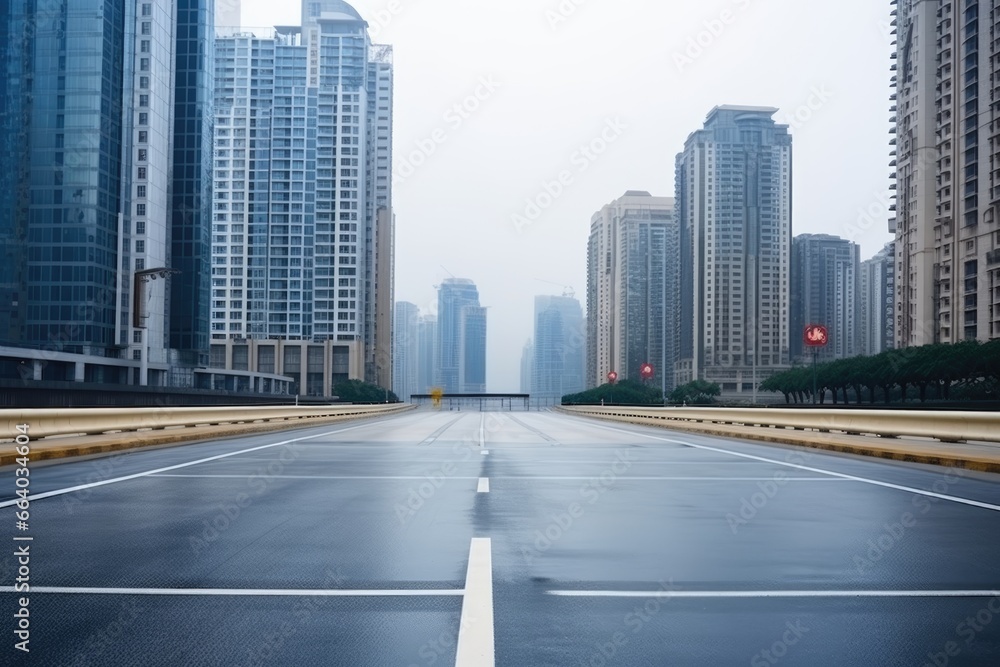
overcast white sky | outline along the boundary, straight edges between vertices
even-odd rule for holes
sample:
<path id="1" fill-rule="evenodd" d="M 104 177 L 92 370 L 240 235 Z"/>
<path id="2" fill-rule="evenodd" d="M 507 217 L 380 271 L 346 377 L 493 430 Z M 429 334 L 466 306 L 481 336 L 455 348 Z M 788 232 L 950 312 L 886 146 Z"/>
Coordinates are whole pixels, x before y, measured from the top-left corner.
<path id="1" fill-rule="evenodd" d="M 890 46 L 888 1 L 844 0 L 834 3 L 793 0 L 506 0 L 490 3 L 451 0 L 357 0 L 352 3 L 369 22 L 374 41 L 393 45 L 395 58 L 396 298 L 418 304 L 425 313 L 436 308 L 435 285 L 450 273 L 476 281 L 489 315 L 488 390 L 518 391 L 520 351 L 532 332 L 534 295 L 562 293 L 561 285 L 572 287 L 585 307 L 587 239 L 591 214 L 631 188 L 673 197 L 674 157 L 716 104 L 743 104 L 778 107 L 777 120 L 792 124 L 794 165 L 794 233 L 830 233 L 860 242 L 864 259 L 873 255 L 888 241 Z M 299 1 L 243 0 L 244 27 L 299 24 Z M 530 224 L 513 221 L 564 170 L 569 184 Z M 601 155 L 586 156 L 578 150 L 603 134 L 614 140 Z M 479 92 L 474 111 L 457 115 L 453 107 Z"/>

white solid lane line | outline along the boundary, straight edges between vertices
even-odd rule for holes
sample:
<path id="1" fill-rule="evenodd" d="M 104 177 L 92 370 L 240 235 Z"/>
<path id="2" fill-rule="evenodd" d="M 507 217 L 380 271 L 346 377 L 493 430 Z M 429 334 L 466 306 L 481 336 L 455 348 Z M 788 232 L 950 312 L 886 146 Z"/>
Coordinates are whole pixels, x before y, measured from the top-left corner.
<path id="1" fill-rule="evenodd" d="M 724 449 L 690 443 L 668 438 L 596 424 L 598 427 L 635 436 L 677 444 L 682 444 L 699 449 L 792 468 L 800 470 L 828 475 L 844 479 L 911 493 L 995 511 L 1000 511 L 1000 506 L 992 504 L 924 490 L 827 470 L 732 451 Z"/>
<path id="2" fill-rule="evenodd" d="M 740 481 L 747 481 L 776 482 L 775 477 L 672 477 L 646 476 L 630 477 L 620 477 L 621 481 Z M 570 481 L 599 479 L 599 475 L 583 476 L 507 476 L 497 476 L 505 480 L 537 480 L 552 481 L 565 480 Z M 852 480 L 828 477 L 785 477 L 779 480 L 782 485 L 786 482 L 848 482 Z"/>
<path id="3" fill-rule="evenodd" d="M 266 475 L 267 479 L 325 480 L 429 480 L 428 476 L 306 476 L 284 475 Z M 165 478 L 208 478 L 231 479 L 246 479 L 249 475 L 214 475 L 208 474 L 204 475 L 194 474 L 149 474 L 148 477 Z M 450 476 L 449 479 L 475 480 L 480 478 L 475 476 Z"/>
<path id="4" fill-rule="evenodd" d="M 131 480 L 214 461 L 242 454 L 324 437 L 371 426 L 371 423 L 354 426 L 314 435 L 297 438 L 228 453 L 139 473 L 51 491 L 29 496 L 32 501 L 66 494 L 87 489 Z M 11 506 L 17 503 L 18 499 L 0 502 L 0 508 Z"/>
<path id="5" fill-rule="evenodd" d="M 478 485 L 477 490 L 478 493 L 489 493 L 489 478 L 485 478 L 481 477 L 478 481 Z"/>
<path id="6" fill-rule="evenodd" d="M 801 590 L 727 591 L 676 591 L 659 589 L 648 591 L 566 590 L 548 590 L 547 595 L 569 597 L 661 598 L 820 598 L 883 597 L 944 598 L 972 598 L 1000 596 L 1000 591 L 992 590 Z"/>
<path id="7" fill-rule="evenodd" d="M 481 448 L 485 448 L 485 413 L 481 417 L 481 421 L 479 431 L 479 443 Z"/>
<path id="8" fill-rule="evenodd" d="M 396 590 L 374 589 L 370 590 L 358 589 L 264 589 L 152 588 L 59 587 L 31 586 L 31 593 L 58 594 L 134 595 L 179 596 L 306 596 L 329 597 L 410 597 L 433 596 L 464 596 L 464 589 L 402 589 Z M 0 591 L 5 593 L 14 592 L 14 586 L 2 586 Z"/>
<path id="9" fill-rule="evenodd" d="M 481 450 L 481 455 L 489 455 L 489 450 L 483 450 L 482 452 Z"/>
<path id="10" fill-rule="evenodd" d="M 490 538 L 473 538 L 471 543 L 468 570 L 463 601 L 457 647 L 456 667 L 495 667 L 494 621 L 491 544 Z"/>

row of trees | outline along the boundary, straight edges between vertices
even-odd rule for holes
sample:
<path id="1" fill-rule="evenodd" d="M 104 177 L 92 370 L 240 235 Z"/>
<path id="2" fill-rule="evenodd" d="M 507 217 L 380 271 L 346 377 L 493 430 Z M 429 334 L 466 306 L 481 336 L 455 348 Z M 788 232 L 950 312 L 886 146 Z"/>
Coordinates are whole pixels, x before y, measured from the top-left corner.
<path id="1" fill-rule="evenodd" d="M 931 398 L 949 401 L 958 389 L 963 397 L 1000 398 L 1000 339 L 985 343 L 967 341 L 955 344 L 938 344 L 888 351 L 875 356 L 838 360 L 817 365 L 815 369 L 815 384 L 820 404 L 824 403 L 829 391 L 834 403 L 848 403 L 852 392 L 857 404 L 868 402 L 876 405 L 879 393 L 885 404 L 890 404 L 897 394 L 904 402 L 911 389 L 915 389 L 921 403 Z M 813 403 L 814 369 L 810 366 L 802 366 L 774 375 L 759 386 L 762 390 L 783 393 L 787 403 Z"/>
<path id="2" fill-rule="evenodd" d="M 561 402 L 565 405 L 664 405 L 664 396 L 659 388 L 632 380 L 624 380 L 614 384 L 607 383 L 601 386 L 581 393 L 564 396 Z M 721 392 L 720 385 L 699 380 L 676 388 L 668 397 L 669 402 L 678 405 L 704 405 L 713 403 Z"/>
<path id="3" fill-rule="evenodd" d="M 388 391 L 375 385 L 356 380 L 345 380 L 335 383 L 332 389 L 334 395 L 338 397 L 340 402 L 361 404 L 384 403 L 396 403 L 400 401 L 392 391 Z"/>

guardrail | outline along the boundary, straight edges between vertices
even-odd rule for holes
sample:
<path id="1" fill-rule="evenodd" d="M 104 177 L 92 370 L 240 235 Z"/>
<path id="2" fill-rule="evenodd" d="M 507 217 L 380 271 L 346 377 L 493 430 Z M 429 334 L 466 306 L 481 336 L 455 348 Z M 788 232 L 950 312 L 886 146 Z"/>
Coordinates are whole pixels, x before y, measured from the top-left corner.
<path id="1" fill-rule="evenodd" d="M 388 414 L 414 409 L 410 404 L 302 407 L 290 406 L 257 406 L 166 408 L 133 408 L 123 409 L 103 408 L 81 409 L 0 409 L 0 439 L 14 439 L 18 433 L 17 426 L 28 424 L 32 439 L 55 436 L 90 435 L 212 425 L 261 423 L 283 421 L 306 421 L 321 419 L 361 417 Z"/>
<path id="2" fill-rule="evenodd" d="M 850 435 L 876 435 L 886 438 L 896 438 L 904 436 L 929 437 L 945 442 L 979 441 L 1000 442 L 1000 412 L 943 412 L 921 411 L 800 409 L 661 408 L 591 407 L 575 406 L 556 408 L 564 412 L 607 419 L 664 426 L 674 421 L 681 429 L 685 423 L 719 424 L 835 433 L 839 432 Z"/>

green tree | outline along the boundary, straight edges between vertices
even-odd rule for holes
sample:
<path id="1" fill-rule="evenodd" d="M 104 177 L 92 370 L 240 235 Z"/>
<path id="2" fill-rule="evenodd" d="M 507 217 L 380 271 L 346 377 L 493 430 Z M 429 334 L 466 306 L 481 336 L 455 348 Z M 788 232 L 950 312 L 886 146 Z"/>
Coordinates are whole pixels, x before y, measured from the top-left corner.
<path id="1" fill-rule="evenodd" d="M 336 383 L 333 387 L 333 392 L 341 402 L 356 403 L 383 403 L 387 401 L 391 403 L 398 403 L 400 399 L 391 391 L 387 391 L 381 387 L 358 380 L 345 380 Z"/>
<path id="2" fill-rule="evenodd" d="M 702 405 L 708 405 L 714 403 L 716 398 L 721 394 L 721 388 L 718 384 L 709 382 L 702 380 L 697 380 L 678 387 L 670 394 L 669 399 L 670 403 L 675 404 Z"/>

